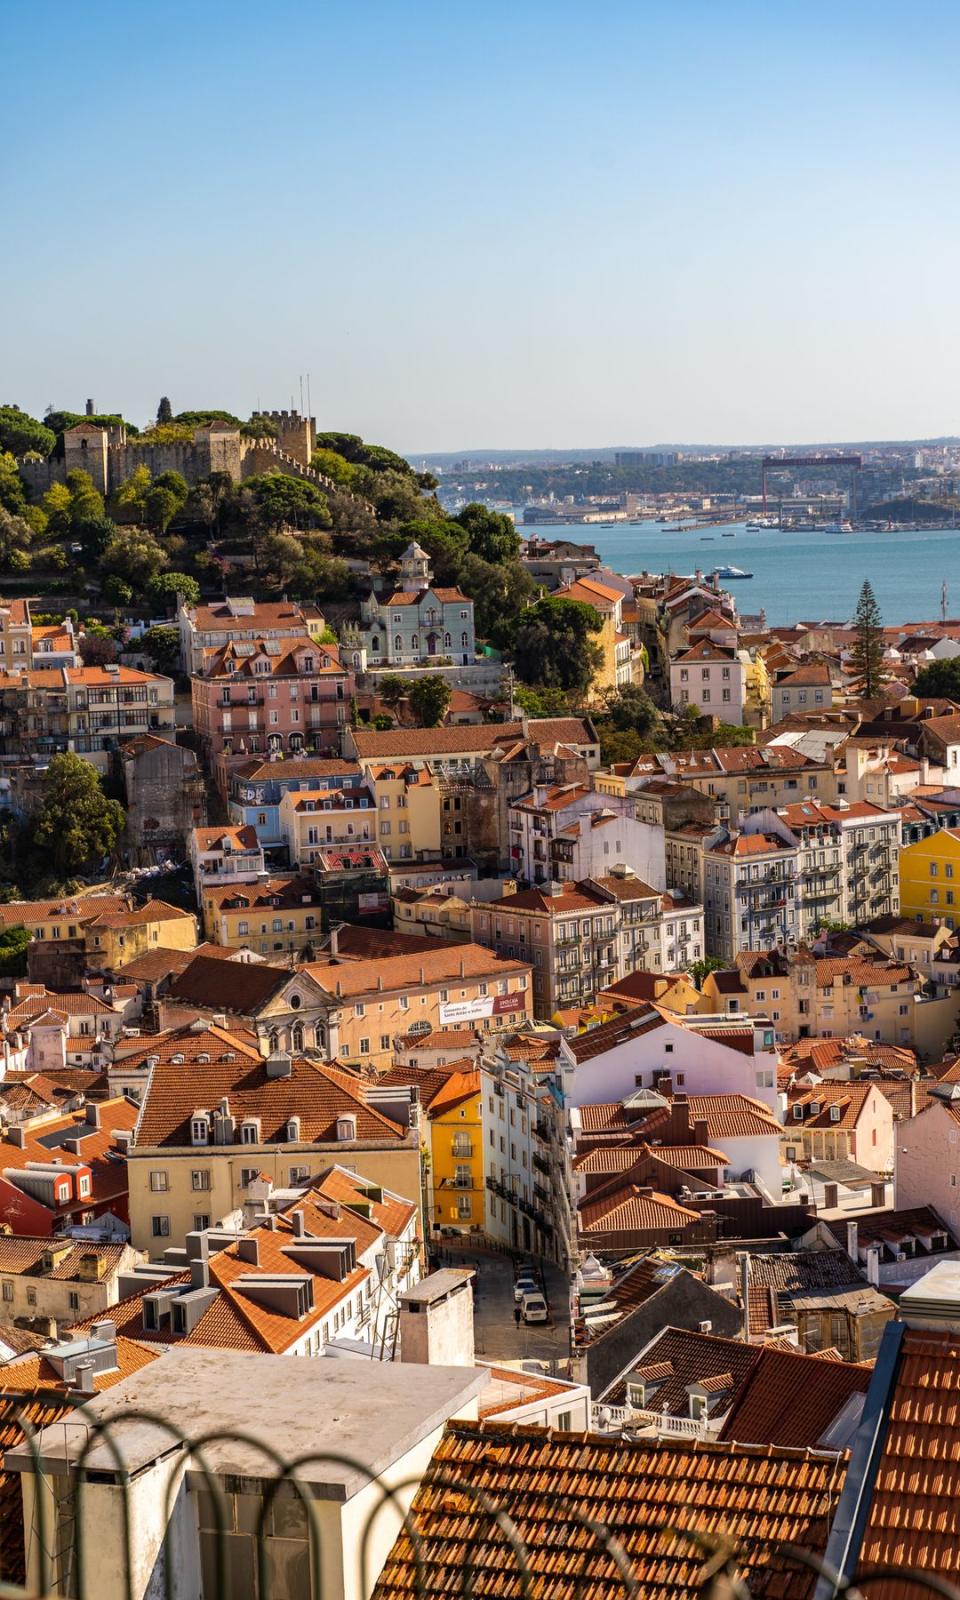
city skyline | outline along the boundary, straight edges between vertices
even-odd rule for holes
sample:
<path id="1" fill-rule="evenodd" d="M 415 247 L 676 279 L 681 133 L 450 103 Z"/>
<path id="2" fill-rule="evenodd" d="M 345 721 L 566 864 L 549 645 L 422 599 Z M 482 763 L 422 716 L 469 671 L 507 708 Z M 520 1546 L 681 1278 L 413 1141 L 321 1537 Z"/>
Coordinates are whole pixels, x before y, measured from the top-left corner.
<path id="1" fill-rule="evenodd" d="M 86 396 L 143 424 L 166 392 L 176 408 L 219 404 L 239 410 L 299 404 L 299 375 L 309 372 L 317 424 L 379 438 L 407 453 L 651 445 L 665 439 L 755 443 L 940 437 L 955 430 L 952 381 L 959 337 L 948 317 L 958 225 L 944 194 L 944 152 L 956 144 L 958 114 L 951 73 L 960 20 L 952 7 L 934 4 L 908 21 L 899 5 L 788 8 L 630 5 L 488 7 L 480 24 L 423 0 L 403 14 L 376 2 L 359 16 L 280 3 L 269 14 L 247 4 L 196 12 L 175 2 L 157 18 L 101 0 L 74 33 L 72 12 L 57 0 L 41 12 L 15 7 L 6 20 L 7 83 L 0 127 L 30 154 L 3 174 L 9 228 L 3 397 L 41 415 L 47 404 L 82 409 Z"/>

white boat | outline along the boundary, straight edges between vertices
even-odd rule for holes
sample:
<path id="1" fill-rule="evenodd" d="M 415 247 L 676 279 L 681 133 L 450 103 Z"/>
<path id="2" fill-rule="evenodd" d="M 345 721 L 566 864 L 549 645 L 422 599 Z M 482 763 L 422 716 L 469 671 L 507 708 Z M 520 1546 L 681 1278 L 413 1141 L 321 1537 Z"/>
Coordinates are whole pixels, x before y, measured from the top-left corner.
<path id="1" fill-rule="evenodd" d="M 753 574 L 737 567 L 732 565 L 723 565 L 714 569 L 713 575 L 718 578 L 730 581 L 735 580 L 744 580 L 752 578 Z"/>
<path id="2" fill-rule="evenodd" d="M 847 520 L 827 524 L 823 527 L 822 531 L 833 534 L 852 534 L 854 530 L 852 523 Z"/>
<path id="3" fill-rule="evenodd" d="M 779 526 L 776 519 L 772 518 L 761 518 L 751 520 L 746 523 L 747 530 L 752 531 L 775 529 Z"/>

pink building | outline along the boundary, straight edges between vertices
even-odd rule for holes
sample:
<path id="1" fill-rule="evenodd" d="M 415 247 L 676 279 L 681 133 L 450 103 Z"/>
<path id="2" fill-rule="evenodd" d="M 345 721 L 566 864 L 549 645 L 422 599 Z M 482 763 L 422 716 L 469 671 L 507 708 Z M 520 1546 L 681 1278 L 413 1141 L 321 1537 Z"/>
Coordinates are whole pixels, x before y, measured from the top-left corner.
<path id="1" fill-rule="evenodd" d="M 304 638 L 231 641 L 217 651 L 203 676 L 192 677 L 193 718 L 206 763 L 220 774 L 229 768 L 229 757 L 240 761 L 251 755 L 308 751 L 324 755 L 340 753 L 340 733 L 348 719 L 349 704 L 354 685 L 351 673 L 341 665 L 338 647 Z"/>

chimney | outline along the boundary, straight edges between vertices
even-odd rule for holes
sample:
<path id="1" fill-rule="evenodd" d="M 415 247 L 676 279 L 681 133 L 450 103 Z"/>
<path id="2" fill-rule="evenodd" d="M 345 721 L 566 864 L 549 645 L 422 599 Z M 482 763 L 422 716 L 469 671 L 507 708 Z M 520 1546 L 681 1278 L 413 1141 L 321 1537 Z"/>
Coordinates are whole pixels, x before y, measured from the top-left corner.
<path id="1" fill-rule="evenodd" d="M 333 924 L 330 929 L 329 940 L 329 953 L 332 960 L 336 960 L 339 955 L 339 932 L 341 924 Z"/>
<path id="2" fill-rule="evenodd" d="M 92 1324 L 90 1330 L 91 1338 L 107 1343 L 115 1342 L 116 1336 L 116 1325 L 112 1319 L 103 1318 Z"/>
<path id="3" fill-rule="evenodd" d="M 19 1148 L 25 1148 L 26 1144 L 26 1134 L 25 1129 L 21 1126 L 15 1126 L 9 1128 L 6 1133 L 6 1138 L 8 1143 Z"/>
<path id="4" fill-rule="evenodd" d="M 750 1254 L 743 1252 L 738 1259 L 743 1319 L 743 1337 L 745 1342 L 750 1342 L 750 1328 L 749 1303 L 751 1280 Z"/>
<path id="5" fill-rule="evenodd" d="M 205 1258 L 194 1258 L 190 1260 L 191 1289 L 209 1288 L 210 1284 L 209 1261 Z"/>
<path id="6" fill-rule="evenodd" d="M 847 1252 L 853 1262 L 859 1264 L 858 1237 L 858 1225 L 856 1220 L 850 1220 L 847 1224 Z"/>
<path id="7" fill-rule="evenodd" d="M 708 1123 L 706 1119 L 696 1119 L 693 1123 L 693 1142 L 698 1145 L 707 1146 L 709 1141 L 708 1127 Z"/>
<path id="8" fill-rule="evenodd" d="M 100 1128 L 100 1108 L 97 1103 L 87 1102 L 85 1105 L 85 1115 L 86 1123 L 90 1126 L 96 1128 Z"/>
<path id="9" fill-rule="evenodd" d="M 237 1252 L 238 1259 L 255 1266 L 259 1266 L 259 1242 L 255 1236 L 248 1236 L 238 1239 Z"/>
<path id="10" fill-rule="evenodd" d="M 873 1244 L 868 1247 L 867 1254 L 867 1279 L 875 1288 L 879 1288 L 880 1246 L 877 1244 Z"/>
<path id="11" fill-rule="evenodd" d="M 884 1208 L 886 1202 L 886 1186 L 884 1182 L 879 1180 L 871 1183 L 871 1206 L 876 1209 Z"/>
<path id="12" fill-rule="evenodd" d="M 76 1363 L 74 1370 L 74 1391 L 84 1398 L 91 1398 L 96 1394 L 95 1383 L 95 1368 L 93 1360 Z"/>
<path id="13" fill-rule="evenodd" d="M 300 1209 L 296 1209 L 291 1214 L 291 1220 L 293 1227 L 294 1238 L 302 1239 L 306 1237 L 306 1226 L 304 1212 Z"/>

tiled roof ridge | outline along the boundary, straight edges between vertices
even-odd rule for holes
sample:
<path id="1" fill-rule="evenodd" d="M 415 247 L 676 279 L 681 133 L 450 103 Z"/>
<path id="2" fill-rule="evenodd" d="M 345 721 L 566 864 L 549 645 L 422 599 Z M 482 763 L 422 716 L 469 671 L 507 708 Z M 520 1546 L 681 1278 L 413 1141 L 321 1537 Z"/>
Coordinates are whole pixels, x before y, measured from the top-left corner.
<path id="1" fill-rule="evenodd" d="M 631 1448 L 653 1450 L 688 1450 L 698 1454 L 806 1461 L 842 1462 L 849 1452 L 823 1449 L 812 1446 L 780 1446 L 769 1444 L 745 1444 L 738 1441 L 685 1437 L 681 1439 L 658 1437 L 633 1439 L 629 1441 Z M 601 1434 L 586 1430 L 572 1431 L 517 1422 L 497 1422 L 493 1419 L 456 1419 L 448 1422 L 445 1431 L 447 1435 L 468 1438 L 503 1435 L 514 1439 L 537 1438 L 571 1444 L 588 1444 L 593 1448 L 622 1452 L 625 1442 L 617 1433 Z"/>

